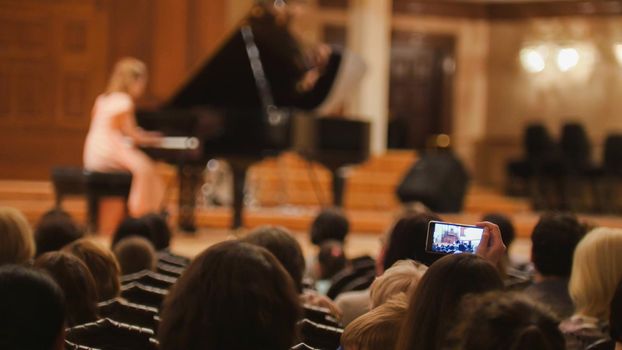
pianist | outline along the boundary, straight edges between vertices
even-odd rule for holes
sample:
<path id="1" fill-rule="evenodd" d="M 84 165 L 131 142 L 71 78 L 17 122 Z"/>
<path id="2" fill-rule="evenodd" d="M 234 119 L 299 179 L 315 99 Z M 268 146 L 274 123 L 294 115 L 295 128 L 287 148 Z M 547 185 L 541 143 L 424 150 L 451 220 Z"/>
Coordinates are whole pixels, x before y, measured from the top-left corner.
<path id="1" fill-rule="evenodd" d="M 129 213 L 133 216 L 139 216 L 156 211 L 160 208 L 164 195 L 164 184 L 157 172 L 154 163 L 150 158 L 137 148 L 137 146 L 158 146 L 162 139 L 160 133 L 145 131 L 137 126 L 134 113 L 134 101 L 144 93 L 147 77 L 147 70 L 145 64 L 137 59 L 125 58 L 116 64 L 108 85 L 106 92 L 97 97 L 92 112 L 92 118 L 85 144 L 83 157 L 84 165 L 87 170 L 104 172 L 121 171 L 128 171 L 132 173 L 132 182 L 128 202 Z"/>

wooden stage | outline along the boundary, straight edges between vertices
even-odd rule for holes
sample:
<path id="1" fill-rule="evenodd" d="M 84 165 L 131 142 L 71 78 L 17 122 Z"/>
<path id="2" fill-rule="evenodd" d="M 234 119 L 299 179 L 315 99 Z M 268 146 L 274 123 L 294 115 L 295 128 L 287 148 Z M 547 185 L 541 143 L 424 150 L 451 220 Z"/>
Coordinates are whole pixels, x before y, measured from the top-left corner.
<path id="1" fill-rule="evenodd" d="M 306 251 L 310 250 L 305 234 L 320 207 L 318 202 L 323 198 L 330 200 L 330 174 L 318 164 L 312 164 L 315 179 L 310 179 L 309 164 L 291 154 L 285 154 L 277 158 L 268 159 L 251 168 L 247 181 L 260 184 L 254 194 L 255 204 L 245 209 L 245 229 L 250 229 L 262 225 L 282 225 L 296 232 Z M 373 158 L 364 164 L 353 168 L 347 176 L 344 206 L 351 223 L 352 240 L 348 251 L 376 254 L 379 236 L 388 230 L 401 208 L 394 194 L 395 188 L 405 170 L 412 164 L 416 156 L 411 152 L 393 152 Z M 465 199 L 464 212 L 457 214 L 441 215 L 445 220 L 463 223 L 474 223 L 487 213 L 496 212 L 508 215 L 514 222 L 519 240 L 526 244 L 540 214 L 532 211 L 527 200 L 508 197 L 492 189 L 472 184 Z M 182 252 L 191 255 L 198 253 L 205 246 L 234 235 L 242 234 L 246 230 L 230 232 L 231 212 L 230 208 L 205 206 L 199 202 L 196 212 L 196 221 L 200 231 L 193 236 L 177 232 L 174 245 Z M 0 206 L 10 206 L 21 210 L 34 225 L 39 217 L 54 206 L 54 190 L 49 181 L 26 181 L 0 180 Z M 73 216 L 78 223 L 84 224 L 86 216 L 86 201 L 82 198 L 68 198 L 63 203 L 63 208 Z M 582 218 L 598 225 L 622 228 L 622 217 L 581 215 Z M 176 222 L 176 211 L 177 189 L 173 188 L 169 197 L 168 207 L 171 214 L 171 223 Z M 162 164 L 162 173 L 175 183 L 175 174 L 173 170 Z M 523 256 L 528 255 L 528 245 L 523 244 L 517 254 Z M 103 241 L 109 238 L 99 236 Z"/>

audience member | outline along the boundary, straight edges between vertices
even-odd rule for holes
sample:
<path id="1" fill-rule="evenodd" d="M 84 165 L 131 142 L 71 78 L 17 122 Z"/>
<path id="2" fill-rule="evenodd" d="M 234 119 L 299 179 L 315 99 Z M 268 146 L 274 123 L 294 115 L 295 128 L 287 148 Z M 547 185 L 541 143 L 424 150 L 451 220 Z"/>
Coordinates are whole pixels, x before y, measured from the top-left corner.
<path id="1" fill-rule="evenodd" d="M 149 227 L 151 232 L 151 241 L 156 251 L 161 251 L 168 250 L 170 245 L 170 241 L 172 236 L 171 230 L 164 216 L 160 214 L 148 214 L 142 217 Z"/>
<path id="2" fill-rule="evenodd" d="M 622 350 L 622 279 L 617 288 L 612 300 L 610 308 L 610 332 L 611 338 L 616 344 L 616 350 Z"/>
<path id="3" fill-rule="evenodd" d="M 155 247 L 152 231 L 149 225 L 146 220 L 142 217 L 137 218 L 133 217 L 127 217 L 121 222 L 115 231 L 112 240 L 111 245 L 111 249 L 115 249 L 114 248 L 118 242 L 125 238 L 133 236 L 137 236 L 142 237 L 150 241 Z"/>
<path id="4" fill-rule="evenodd" d="M 526 289 L 525 293 L 534 299 L 550 307 L 557 317 L 563 319 L 571 316 L 575 310 L 568 291 L 568 282 L 572 266 L 574 250 L 584 234 L 583 228 L 575 216 L 568 214 L 549 214 L 543 216 L 535 227 L 531 236 L 532 246 L 531 258 L 536 270 L 535 283 Z"/>
<path id="5" fill-rule="evenodd" d="M 49 252 L 42 255 L 35 260 L 34 266 L 48 273 L 63 291 L 66 299 L 66 325 L 69 327 L 94 321 L 97 319 L 97 303 L 98 301 L 95 282 L 91 274 L 86 266 L 81 260 L 74 256 L 64 252 Z"/>
<path id="6" fill-rule="evenodd" d="M 131 274 L 145 270 L 155 270 L 157 260 L 155 250 L 150 241 L 142 237 L 136 236 L 130 236 L 119 241 L 114 247 L 114 253 L 119 263 L 123 275 Z"/>
<path id="7" fill-rule="evenodd" d="M 32 231 L 28 222 L 22 213 L 16 209 L 7 207 L 0 207 L 0 265 L 7 264 L 27 264 L 34 257 L 35 251 L 35 245 Z"/>
<path id="8" fill-rule="evenodd" d="M 316 217 L 312 223 L 310 233 L 310 238 L 312 243 L 319 246 L 324 242 L 330 240 L 338 241 L 343 243 L 349 231 L 349 222 L 343 211 L 337 208 L 329 208 L 321 211 Z"/>
<path id="9" fill-rule="evenodd" d="M 84 262 L 89 269 L 96 283 L 97 292 L 100 301 L 106 301 L 118 297 L 120 292 L 120 267 L 112 251 L 104 247 L 93 241 L 83 238 L 72 243 L 64 248 L 63 250 L 74 255 Z"/>
<path id="10" fill-rule="evenodd" d="M 44 214 L 39 220 L 35 229 L 34 236 L 36 244 L 36 255 L 37 257 L 45 253 L 60 250 L 66 245 L 83 237 L 83 233 L 78 227 L 74 221 L 68 213 L 59 209 L 52 209 Z"/>
<path id="11" fill-rule="evenodd" d="M 0 305 L 0 349 L 13 350 L 21 349 L 26 350 L 60 350 L 64 349 L 65 310 L 63 293 L 50 277 L 39 271 L 21 266 L 11 265 L 0 266 L 0 300 L 4 301 Z"/>
<path id="12" fill-rule="evenodd" d="M 432 350 L 440 349 L 443 344 L 444 338 L 457 314 L 459 304 L 463 296 L 472 293 L 484 293 L 489 291 L 502 289 L 503 285 L 498 272 L 494 265 L 482 257 L 471 254 L 457 254 L 445 256 L 431 265 L 410 297 L 408 312 L 400 332 L 397 350 L 417 350 L 421 349 Z"/>
<path id="13" fill-rule="evenodd" d="M 575 314 L 569 319 L 563 321 L 560 327 L 567 340 L 568 350 L 583 349 L 597 341 L 608 338 L 607 330 L 610 313 L 610 306 L 618 283 L 622 278 L 622 230 L 609 228 L 599 228 L 590 232 L 580 241 L 575 250 L 569 286 L 569 292 L 575 306 Z"/>
<path id="14" fill-rule="evenodd" d="M 335 317 L 341 318 L 341 310 L 329 299 L 312 291 L 303 291 L 303 275 L 305 268 L 305 263 L 303 254 L 299 243 L 286 228 L 274 226 L 263 226 L 254 230 L 245 237 L 243 241 L 266 249 L 276 257 L 291 277 L 297 290 L 300 294 L 301 302 L 309 305 L 324 307 L 330 309 Z"/>
<path id="15" fill-rule="evenodd" d="M 490 222 L 495 224 L 499 227 L 501 234 L 502 239 L 504 244 L 509 248 L 513 242 L 515 238 L 515 229 L 512 220 L 507 216 L 503 214 L 499 213 L 490 213 L 483 216 L 482 221 Z"/>
<path id="16" fill-rule="evenodd" d="M 388 238 L 378 255 L 376 271 L 377 275 L 381 275 L 395 263 L 400 260 L 407 259 L 411 259 L 422 263 L 428 265 L 440 257 L 439 255 L 433 255 L 426 252 L 427 228 L 430 221 L 440 219 L 437 215 L 425 212 L 414 212 L 408 211 L 398 218 L 388 234 Z M 341 320 L 344 325 L 348 325 L 352 321 L 370 310 L 370 298 L 369 289 L 364 290 L 348 292 L 340 294 L 335 300 L 337 307 L 342 311 L 343 315 Z"/>
<path id="17" fill-rule="evenodd" d="M 287 272 L 273 255 L 265 249 L 254 245 L 237 241 L 226 241 L 208 248 L 193 261 L 170 292 L 164 304 L 159 331 L 160 350 L 190 349 L 265 350 L 287 350 L 294 344 L 296 337 L 296 323 L 301 315 L 297 292 Z"/>
<path id="18" fill-rule="evenodd" d="M 445 349 L 450 350 L 494 350 L 501 349 L 524 350 L 565 350 L 565 340 L 558 327 L 558 323 L 553 315 L 543 306 L 536 303 L 526 296 L 515 293 L 491 292 L 483 295 L 465 297 L 461 304 L 461 312 L 453 331 L 449 334 Z"/>
<path id="19" fill-rule="evenodd" d="M 430 221 L 441 220 L 438 215 L 431 213 L 407 213 L 396 221 L 388 236 L 388 242 L 384 253 L 383 266 L 383 270 L 390 268 L 397 260 L 410 259 L 417 261 L 429 266 L 441 256 L 433 255 L 426 252 L 426 246 L 428 225 Z"/>
<path id="20" fill-rule="evenodd" d="M 274 226 L 262 226 L 249 233 L 242 241 L 265 248 L 275 256 L 291 277 L 298 292 L 302 292 L 302 285 L 303 275 L 305 268 L 305 260 L 299 243 L 290 233 L 286 228 Z"/>
<path id="21" fill-rule="evenodd" d="M 403 294 L 399 294 L 380 306 L 357 318 L 346 327 L 341 338 L 341 345 L 344 350 L 382 350 L 395 349 L 396 344 L 401 326 L 406 314 L 408 306 L 407 296 Z"/>
<path id="22" fill-rule="evenodd" d="M 328 280 L 347 266 L 347 259 L 344 251 L 342 242 L 330 240 L 322 243 L 318 254 L 317 265 L 318 270 L 316 274 L 319 280 Z"/>
<path id="23" fill-rule="evenodd" d="M 371 301 L 370 308 L 373 309 L 383 304 L 397 294 L 403 293 L 409 296 L 417 286 L 428 267 L 414 260 L 401 260 L 397 262 L 382 275 L 376 278 L 370 289 L 370 297 Z"/>

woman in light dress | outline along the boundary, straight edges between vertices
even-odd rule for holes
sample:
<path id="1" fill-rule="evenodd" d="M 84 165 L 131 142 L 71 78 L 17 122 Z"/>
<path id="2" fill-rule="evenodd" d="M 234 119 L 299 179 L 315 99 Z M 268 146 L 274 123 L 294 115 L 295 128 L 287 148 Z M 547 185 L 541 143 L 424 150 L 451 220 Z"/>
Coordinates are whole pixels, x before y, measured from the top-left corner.
<path id="1" fill-rule="evenodd" d="M 144 63 L 134 58 L 126 58 L 119 61 L 115 66 L 107 88 L 106 92 L 97 97 L 92 112 L 92 118 L 84 149 L 83 157 L 84 165 L 87 170 L 104 172 L 123 171 L 128 171 L 132 173 L 132 182 L 128 202 L 128 208 L 131 216 L 140 216 L 160 209 L 164 195 L 164 184 L 157 172 L 154 162 L 136 146 L 156 146 L 160 144 L 162 139 L 160 133 L 143 130 L 137 126 L 134 113 L 134 102 L 144 94 L 147 80 L 147 70 Z"/>

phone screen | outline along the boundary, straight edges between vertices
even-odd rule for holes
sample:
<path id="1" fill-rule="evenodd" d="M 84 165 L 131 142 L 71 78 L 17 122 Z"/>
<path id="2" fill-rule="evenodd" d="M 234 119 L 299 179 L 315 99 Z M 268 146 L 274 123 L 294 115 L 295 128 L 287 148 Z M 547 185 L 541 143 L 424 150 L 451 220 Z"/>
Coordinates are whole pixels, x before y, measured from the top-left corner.
<path id="1" fill-rule="evenodd" d="M 484 229 L 480 227 L 469 225 L 456 224 L 444 222 L 431 221 L 428 228 L 427 247 L 427 251 L 431 252 L 444 254 L 467 253 L 475 253 L 480 243 Z"/>

